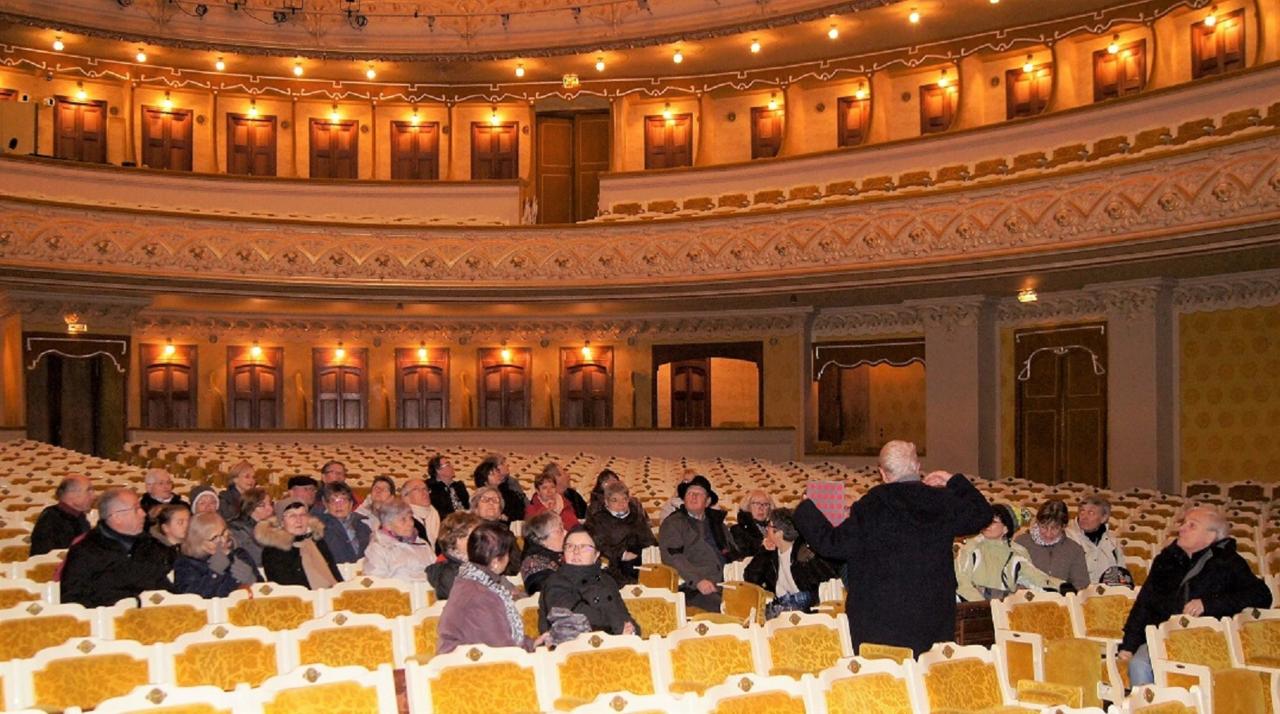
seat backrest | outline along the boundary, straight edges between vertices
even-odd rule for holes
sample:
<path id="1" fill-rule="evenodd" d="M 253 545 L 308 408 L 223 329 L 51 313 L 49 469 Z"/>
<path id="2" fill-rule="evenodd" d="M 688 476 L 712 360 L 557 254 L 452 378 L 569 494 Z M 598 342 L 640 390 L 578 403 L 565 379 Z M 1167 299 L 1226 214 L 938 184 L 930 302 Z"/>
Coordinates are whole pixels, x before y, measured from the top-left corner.
<path id="1" fill-rule="evenodd" d="M 622 593 L 625 605 L 631 615 L 639 626 L 644 637 L 664 636 L 684 626 L 686 621 L 684 594 L 663 589 L 635 585 L 623 588 Z"/>
<path id="2" fill-rule="evenodd" d="M 672 567 L 659 563 L 643 564 L 638 568 L 638 583 L 643 586 L 669 590 L 674 592 L 678 589 L 679 577 L 677 571 Z"/>
<path id="3" fill-rule="evenodd" d="M 324 712 L 377 712 L 396 711 L 397 707 L 394 682 L 390 665 L 382 666 L 371 672 L 359 667 L 328 667 L 320 665 L 309 665 L 270 679 L 250 692 L 248 698 L 260 707 L 263 714 L 320 714 Z"/>
<path id="4" fill-rule="evenodd" d="M 88 711 L 104 700 L 125 695 L 139 686 L 158 680 L 159 668 L 155 666 L 155 649 L 129 641 L 109 641 L 84 638 L 43 650 L 31 658 L 17 663 L 19 686 L 23 687 L 23 705 L 57 712 L 75 706 Z"/>
<path id="5" fill-rule="evenodd" d="M 1164 659 L 1175 662 L 1207 666 L 1215 672 L 1231 668 L 1230 650 L 1228 640 L 1227 626 L 1222 621 L 1206 617 L 1193 618 L 1179 615 L 1157 626 L 1148 628 L 1148 642 L 1153 659 Z"/>
<path id="6" fill-rule="evenodd" d="M 999 707 L 1005 704 L 997 664 L 991 650 L 976 646 L 963 647 L 948 643 L 939 645 L 919 657 L 919 668 L 924 697 L 930 710 L 948 709 L 963 710 L 980 710 Z"/>
<path id="7" fill-rule="evenodd" d="M 181 636 L 162 649 L 162 660 L 168 663 L 173 680 L 180 686 L 211 685 L 226 691 L 234 690 L 240 682 L 254 687 L 286 670 L 285 650 L 280 641 L 280 634 L 261 627 L 238 627 L 222 624 L 215 624 Z"/>
<path id="8" fill-rule="evenodd" d="M 427 607 L 418 610 L 402 620 L 407 631 L 405 634 L 410 644 L 409 653 L 420 658 L 424 661 L 435 655 L 438 644 L 438 631 L 439 623 L 446 601 L 439 601 Z"/>
<path id="9" fill-rule="evenodd" d="M 180 687 L 167 684 L 150 683 L 136 688 L 128 694 L 103 701 L 94 710 L 94 714 L 229 714 L 244 710 L 243 697 L 240 693 L 230 693 L 211 686 Z"/>
<path id="10" fill-rule="evenodd" d="M 395 622 L 380 615 L 336 612 L 303 624 L 289 635 L 295 647 L 292 663 L 296 666 L 320 664 L 330 667 L 360 666 L 373 671 L 383 664 L 397 666 L 401 660 Z"/>
<path id="11" fill-rule="evenodd" d="M 362 577 L 355 580 L 340 583 L 326 592 L 329 610 L 359 613 L 375 613 L 391 618 L 408 615 L 415 609 L 412 594 L 412 588 L 408 583 L 399 580 Z"/>
<path id="12" fill-rule="evenodd" d="M 551 709 L 547 687 L 540 682 L 542 678 L 534 655 L 516 647 L 491 648 L 480 645 L 462 646 L 449 654 L 434 657 L 424 664 L 410 659 L 405 670 L 411 712 L 429 711 L 435 714 L 459 714 L 477 712 L 518 712 L 547 711 Z M 477 682 L 493 683 L 489 686 L 477 686 Z"/>
<path id="13" fill-rule="evenodd" d="M 1280 665 L 1280 610 L 1261 610 L 1252 608 L 1233 617 L 1232 622 L 1236 635 L 1235 639 L 1238 645 L 1236 664 L 1264 666 L 1274 668 Z"/>
<path id="14" fill-rule="evenodd" d="M 1136 597 L 1136 590 L 1114 586 L 1093 585 L 1076 594 L 1073 609 L 1077 615 L 1075 619 L 1075 632 L 1077 636 L 1099 639 L 1111 639 L 1118 640 L 1123 637 L 1123 629 Z"/>
<path id="15" fill-rule="evenodd" d="M 708 689 L 701 697 L 697 705 L 701 710 L 716 714 L 756 714 L 763 712 L 782 714 L 804 714 L 808 710 L 807 701 L 810 697 L 808 679 L 804 683 L 788 677 L 761 677 L 753 674 L 735 675 L 728 681 Z"/>
<path id="16" fill-rule="evenodd" d="M 633 635 L 605 635 L 591 632 L 559 646 L 549 656 L 554 673 L 553 690 L 558 710 L 568 705 L 577 706 L 593 701 L 602 693 L 623 691 L 641 695 L 653 694 L 661 690 L 656 685 L 657 669 L 654 665 L 653 656 L 655 640 L 643 640 Z"/>
<path id="17" fill-rule="evenodd" d="M 829 714 L 911 714 L 914 710 L 910 683 L 914 670 L 914 662 L 909 659 L 900 664 L 887 659 L 871 660 L 856 657 L 843 660 L 836 666 L 823 671 L 818 677 L 819 696 L 825 698 L 826 710 Z"/>
<path id="18" fill-rule="evenodd" d="M 79 605 L 72 604 L 51 606 L 43 603 L 34 602 L 17 605 L 0 612 L 0 661 L 30 658 L 43 649 L 60 645 L 73 639 L 89 637 L 94 634 L 92 612 Z"/>
<path id="19" fill-rule="evenodd" d="M 1055 593 L 1042 593 L 1029 590 L 1014 593 L 998 601 L 992 601 L 993 619 L 997 628 L 1006 629 L 1014 631 L 1038 634 L 1046 640 L 1064 639 L 1072 636 L 1069 599 Z"/>
<path id="20" fill-rule="evenodd" d="M 755 627 L 746 628 L 736 625 L 698 622 L 667 635 L 667 648 L 663 661 L 667 680 L 671 689 L 677 692 L 699 692 L 721 683 L 731 675 L 755 672 L 757 668 Z"/>
<path id="21" fill-rule="evenodd" d="M 0 610 L 4 610 L 23 603 L 44 601 L 49 602 L 50 593 L 48 584 L 40 583 L 25 579 L 13 579 L 7 578 L 0 582 Z"/>
<path id="22" fill-rule="evenodd" d="M 223 599 L 227 622 L 237 626 L 262 626 L 272 630 L 291 630 L 323 614 L 325 610 L 313 592 L 301 586 L 282 586 L 270 583 L 260 583 L 248 589 L 238 590 Z"/>
<path id="23" fill-rule="evenodd" d="M 722 613 L 730 616 L 741 622 L 747 623 L 749 619 L 756 624 L 763 624 L 765 620 L 765 605 L 771 598 L 770 594 L 761 587 L 752 583 L 744 582 L 724 582 L 722 590 Z"/>
<path id="24" fill-rule="evenodd" d="M 797 678 L 806 673 L 815 675 L 833 665 L 839 660 L 853 655 L 846 616 L 842 613 L 834 617 L 826 615 L 807 615 L 791 611 L 766 623 L 763 632 L 766 643 L 766 674 L 791 676 Z"/>
<path id="25" fill-rule="evenodd" d="M 131 598 L 106 609 L 103 615 L 105 630 L 104 635 L 119 640 L 132 640 L 145 644 L 168 643 L 185 633 L 197 631 L 214 619 L 212 610 L 217 601 L 204 599 L 194 595 L 178 596 L 167 593 L 145 593 L 140 597 L 141 607 Z"/>

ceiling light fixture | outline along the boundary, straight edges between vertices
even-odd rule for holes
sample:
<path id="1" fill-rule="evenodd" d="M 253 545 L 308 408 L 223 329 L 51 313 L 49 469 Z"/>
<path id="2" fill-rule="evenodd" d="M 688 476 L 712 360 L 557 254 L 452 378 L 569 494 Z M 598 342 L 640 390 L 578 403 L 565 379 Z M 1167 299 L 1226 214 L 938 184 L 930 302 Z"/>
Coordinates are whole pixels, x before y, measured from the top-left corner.
<path id="1" fill-rule="evenodd" d="M 606 65 L 603 56 L 598 56 L 595 63 L 595 69 L 599 72 L 604 72 Z"/>
<path id="2" fill-rule="evenodd" d="M 684 56 L 681 49 L 677 48 L 673 54 L 672 59 L 675 64 L 681 64 L 684 60 Z"/>
<path id="3" fill-rule="evenodd" d="M 1033 61 L 1033 56 L 1028 53 L 1027 60 L 1022 67 L 1023 72 L 1029 74 L 1033 72 L 1035 68 Z"/>
<path id="4" fill-rule="evenodd" d="M 55 39 L 52 44 L 53 50 L 60 52 L 65 49 L 65 45 L 60 35 L 55 37 Z"/>
<path id="5" fill-rule="evenodd" d="M 302 77 L 304 73 L 304 69 L 300 59 L 295 61 L 295 63 L 292 69 L 292 72 L 295 77 Z"/>
<path id="6" fill-rule="evenodd" d="M 143 63 L 147 62 L 147 55 L 143 48 L 139 48 L 135 56 L 135 60 L 139 63 Z"/>
<path id="7" fill-rule="evenodd" d="M 226 67 L 226 63 L 222 57 L 218 57 L 214 65 L 215 69 L 220 72 L 225 71 Z"/>
<path id="8" fill-rule="evenodd" d="M 371 62 L 367 67 L 365 71 L 365 75 L 368 80 L 374 80 L 377 75 L 376 69 Z"/>
<path id="9" fill-rule="evenodd" d="M 1107 47 L 1107 52 L 1113 55 L 1118 53 L 1120 49 L 1119 42 L 1119 36 L 1118 34 L 1113 37 L 1112 41 Z"/>
<path id="10" fill-rule="evenodd" d="M 758 54 L 761 50 L 762 46 L 758 39 L 753 39 L 750 45 L 750 52 L 754 54 Z"/>
<path id="11" fill-rule="evenodd" d="M 921 18 L 919 11 L 913 8 L 909 14 L 908 19 L 911 24 L 918 24 Z"/>
<path id="12" fill-rule="evenodd" d="M 838 27 L 834 24 L 832 24 L 827 31 L 827 35 L 829 39 L 834 40 L 839 37 L 839 31 Z"/>
<path id="13" fill-rule="evenodd" d="M 521 78 L 525 76 L 525 68 L 523 63 L 518 63 L 515 69 L 515 75 L 517 78 Z"/>
<path id="14" fill-rule="evenodd" d="M 1017 292 L 1017 300 L 1021 303 L 1030 303 L 1038 301 L 1038 293 L 1032 288 L 1023 288 Z"/>

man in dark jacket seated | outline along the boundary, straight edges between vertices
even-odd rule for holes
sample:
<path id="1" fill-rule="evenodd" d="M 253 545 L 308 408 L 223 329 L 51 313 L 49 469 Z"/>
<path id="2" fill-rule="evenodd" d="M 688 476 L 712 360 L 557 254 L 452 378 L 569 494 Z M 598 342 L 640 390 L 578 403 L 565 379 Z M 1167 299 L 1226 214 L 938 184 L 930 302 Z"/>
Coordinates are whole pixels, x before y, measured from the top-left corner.
<path id="1" fill-rule="evenodd" d="M 685 593 L 687 604 L 705 611 L 719 612 L 722 600 L 720 585 L 724 564 L 735 559 L 736 553 L 732 539 L 726 526 L 724 511 L 711 507 L 719 500 L 705 476 L 697 475 L 690 480 L 679 485 L 677 493 L 684 504 L 661 523 L 658 538 L 662 562 L 676 569 L 683 582 L 680 589 Z"/>
<path id="2" fill-rule="evenodd" d="M 161 545 L 144 533 L 145 516 L 138 495 L 129 489 L 115 488 L 105 492 L 98 501 L 99 523 L 68 551 L 62 575 L 61 601 L 91 607 L 107 606 L 149 590 L 171 590 L 171 584 L 167 576 L 168 565 Z"/>
<path id="3" fill-rule="evenodd" d="M 771 619 L 786 611 L 807 611 L 818 602 L 818 589 L 823 582 L 836 577 L 836 570 L 803 542 L 796 527 L 790 509 L 777 509 L 770 512 L 760 551 L 745 568 L 744 579 L 763 588 L 777 596 L 766 607 L 767 617 Z"/>
<path id="4" fill-rule="evenodd" d="M 30 544 L 30 556 L 36 556 L 55 550 L 68 548 L 75 539 L 90 529 L 86 514 L 92 505 L 94 493 L 90 480 L 82 475 L 70 475 L 61 481 L 55 492 L 57 502 L 42 511 L 33 527 Z"/>
<path id="5" fill-rule="evenodd" d="M 1124 627 L 1124 636 L 1116 654 L 1120 662 L 1127 662 L 1132 686 L 1154 683 L 1154 678 L 1146 641 L 1146 626 L 1160 624 L 1177 614 L 1218 618 L 1234 615 L 1249 607 L 1268 608 L 1273 600 L 1265 583 L 1253 573 L 1248 564 L 1236 551 L 1235 540 L 1229 537 L 1230 525 L 1220 512 L 1211 507 L 1194 507 L 1186 512 L 1176 540 L 1161 551 L 1153 561 L 1147 579 L 1141 588 Z"/>
<path id="6" fill-rule="evenodd" d="M 993 508 L 965 476 L 937 470 L 923 477 L 914 443 L 896 440 L 886 443 L 879 455 L 879 470 L 883 483 L 871 489 L 851 506 L 849 517 L 836 528 L 811 500 L 804 500 L 796 510 L 795 521 L 799 532 L 821 557 L 847 562 L 849 583 L 846 604 L 854 650 L 863 642 L 909 647 L 918 656 L 936 643 L 954 640 L 957 584 L 952 557 L 952 543 L 956 537 L 972 535 L 991 523 Z"/>

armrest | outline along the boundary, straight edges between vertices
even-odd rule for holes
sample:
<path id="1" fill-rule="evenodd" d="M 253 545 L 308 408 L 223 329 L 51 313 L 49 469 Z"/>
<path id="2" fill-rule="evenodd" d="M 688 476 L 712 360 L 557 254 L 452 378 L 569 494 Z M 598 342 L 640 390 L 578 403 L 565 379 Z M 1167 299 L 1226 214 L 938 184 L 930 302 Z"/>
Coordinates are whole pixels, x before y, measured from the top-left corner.
<path id="1" fill-rule="evenodd" d="M 1017 682 L 1016 693 L 1016 701 L 1021 704 L 1043 707 L 1064 706 L 1075 708 L 1080 708 L 1083 704 L 1083 693 L 1080 687 L 1055 683 L 1027 680 L 1023 679 Z"/>
<path id="2" fill-rule="evenodd" d="M 1003 681 L 1001 683 L 1007 699 L 1016 698 L 1015 687 L 1020 680 L 1044 681 L 1044 640 L 1039 634 L 997 629 L 995 633 L 995 649 L 997 653 L 1000 673 Z"/>

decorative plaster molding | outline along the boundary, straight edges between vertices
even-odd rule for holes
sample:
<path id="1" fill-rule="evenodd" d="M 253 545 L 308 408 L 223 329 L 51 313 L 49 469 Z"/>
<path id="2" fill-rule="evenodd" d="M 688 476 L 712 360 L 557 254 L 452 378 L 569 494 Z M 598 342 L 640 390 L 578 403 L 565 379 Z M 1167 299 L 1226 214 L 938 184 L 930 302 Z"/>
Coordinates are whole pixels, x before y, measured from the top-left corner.
<path id="1" fill-rule="evenodd" d="M 997 308 L 997 319 L 999 323 L 1007 325 L 1030 324 L 1091 319 L 1097 319 L 1105 316 L 1106 308 L 1095 292 L 1081 290 L 1039 294 L 1037 302 L 1021 303 L 1015 298 L 1003 298 Z"/>
<path id="2" fill-rule="evenodd" d="M 904 332 L 913 333 L 923 331 L 923 324 L 917 311 L 905 306 L 898 305 L 856 308 L 822 309 L 817 315 L 813 324 L 812 333 L 815 338 L 827 338 L 847 335 L 884 334 Z"/>
<path id="3" fill-rule="evenodd" d="M 971 327 L 977 325 L 984 309 L 988 309 L 994 305 L 994 301 L 983 296 L 969 296 L 950 299 L 907 301 L 907 306 L 915 309 L 926 330 L 942 330 L 949 333 L 959 327 Z"/>
<path id="4" fill-rule="evenodd" d="M 1175 310 L 1182 312 L 1198 312 L 1280 305 L 1280 270 L 1267 270 L 1223 276 L 1216 276 L 1180 282 L 1174 291 L 1173 302 Z"/>
<path id="5" fill-rule="evenodd" d="M 4 293 L 1 302 L 5 314 L 17 314 L 22 318 L 24 326 L 60 328 L 65 325 L 64 316 L 74 313 L 79 316 L 79 322 L 87 324 L 96 334 L 104 329 L 129 332 L 138 314 L 151 302 L 149 298 L 112 297 L 99 295 L 89 298 L 79 296 L 71 297 L 17 290 L 11 290 Z"/>
<path id="6" fill-rule="evenodd" d="M 432 290 L 520 287 L 559 291 L 587 286 L 652 285 L 666 281 L 730 284 L 760 278 L 850 273 L 888 265 L 932 264 L 949 260 L 968 264 L 1013 253 L 1055 255 L 1071 249 L 1128 243 L 1140 252 L 1143 239 L 1216 234 L 1280 221 L 1280 183 L 1273 180 L 1280 165 L 1280 134 L 1272 134 L 1144 162 L 1008 183 L 767 215 L 747 215 L 665 224 L 645 223 L 518 229 L 315 226 L 151 215 L 0 200 L 0 268 L 71 272 L 81 278 L 98 273 L 130 274 L 159 283 L 164 276 L 185 280 L 331 286 L 350 283 Z"/>
<path id="7" fill-rule="evenodd" d="M 1160 308 L 1160 300 L 1171 293 L 1173 281 L 1165 279 L 1155 279 L 1121 283 L 1104 284 L 1086 288 L 1098 295 L 1099 302 L 1105 307 L 1108 316 L 1130 318 L 1153 313 Z"/>
<path id="8" fill-rule="evenodd" d="M 608 316 L 577 319 L 553 317 L 470 318 L 309 318 L 278 315 L 254 316 L 193 314 L 172 312 L 146 311 L 134 322 L 139 334 L 190 339 L 200 339 L 215 335 L 221 340 L 276 338 L 338 339 L 364 341 L 386 338 L 417 342 L 421 340 L 460 343 L 537 343 L 544 340 L 560 343 L 587 339 L 600 343 L 644 338 L 715 337 L 721 338 L 787 334 L 801 330 L 807 308 L 718 313 L 713 315 L 661 314 L 640 317 Z"/>

